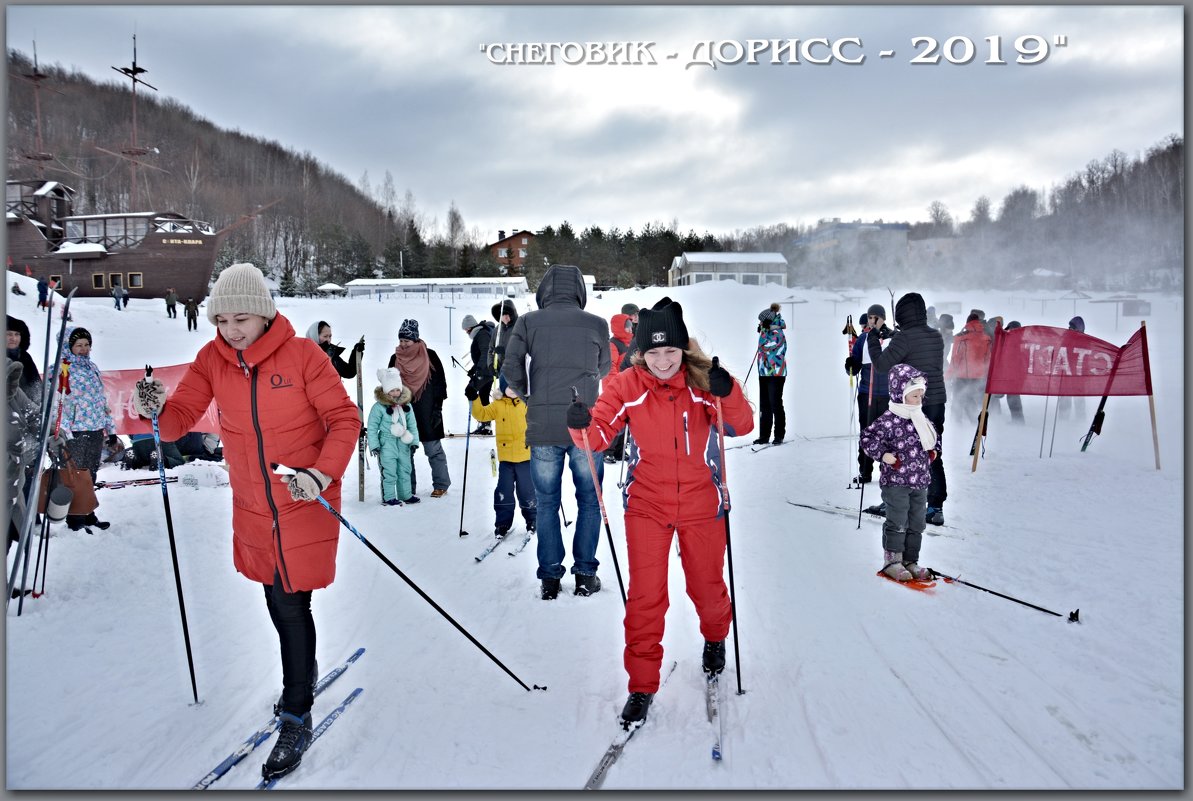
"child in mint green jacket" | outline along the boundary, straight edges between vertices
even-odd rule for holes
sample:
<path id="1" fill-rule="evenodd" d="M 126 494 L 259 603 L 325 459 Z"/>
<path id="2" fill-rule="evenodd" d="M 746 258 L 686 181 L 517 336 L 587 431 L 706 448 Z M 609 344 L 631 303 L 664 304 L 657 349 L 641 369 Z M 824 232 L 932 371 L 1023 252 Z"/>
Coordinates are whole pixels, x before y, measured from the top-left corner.
<path id="1" fill-rule="evenodd" d="M 382 501 L 384 505 L 399 506 L 405 503 L 417 503 L 421 500 L 413 494 L 411 483 L 413 450 L 419 444 L 417 424 L 410 401 L 412 397 L 410 390 L 403 387 L 399 370 L 395 367 L 377 370 L 381 385 L 375 389 L 376 402 L 370 411 L 367 427 L 368 446 L 371 452 L 378 460 L 381 476 Z"/>

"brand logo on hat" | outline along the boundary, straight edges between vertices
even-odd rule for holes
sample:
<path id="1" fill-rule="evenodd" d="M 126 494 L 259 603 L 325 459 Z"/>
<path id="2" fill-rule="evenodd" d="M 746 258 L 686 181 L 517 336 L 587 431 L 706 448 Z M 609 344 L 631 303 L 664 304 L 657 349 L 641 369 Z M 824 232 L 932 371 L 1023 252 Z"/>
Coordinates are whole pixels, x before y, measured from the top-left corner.
<path id="1" fill-rule="evenodd" d="M 661 343 L 666 342 L 666 333 L 662 331 L 657 331 L 651 333 L 651 340 L 652 344 Z"/>

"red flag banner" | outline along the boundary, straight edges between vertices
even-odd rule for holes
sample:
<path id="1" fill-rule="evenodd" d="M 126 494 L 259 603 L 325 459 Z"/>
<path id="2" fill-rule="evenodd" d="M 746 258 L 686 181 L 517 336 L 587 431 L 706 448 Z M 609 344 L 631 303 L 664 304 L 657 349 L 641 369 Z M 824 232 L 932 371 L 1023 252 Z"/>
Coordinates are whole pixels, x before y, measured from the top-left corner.
<path id="1" fill-rule="evenodd" d="M 101 371 L 101 377 L 116 425 L 116 433 L 128 435 L 152 433 L 152 421 L 138 416 L 132 405 L 136 382 L 144 376 L 144 370 L 127 370 Z M 154 368 L 153 377 L 162 381 L 169 395 L 181 380 L 190 366 L 187 364 Z M 205 412 L 189 430 L 196 432 L 216 433 L 220 431 L 217 407 L 213 401 Z"/>
<path id="2" fill-rule="evenodd" d="M 1026 326 L 1009 332 L 997 329 L 985 392 L 994 394 L 1061 396 L 1150 395 L 1151 389 L 1145 334 L 1142 328 L 1121 348 L 1103 340 L 1072 330 L 1046 326 Z"/>

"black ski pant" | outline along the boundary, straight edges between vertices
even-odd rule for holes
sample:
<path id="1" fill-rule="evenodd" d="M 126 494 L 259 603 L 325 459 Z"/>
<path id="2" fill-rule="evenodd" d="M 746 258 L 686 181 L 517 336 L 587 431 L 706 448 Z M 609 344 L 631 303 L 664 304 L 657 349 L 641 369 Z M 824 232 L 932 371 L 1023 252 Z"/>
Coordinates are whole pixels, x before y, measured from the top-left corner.
<path id="1" fill-rule="evenodd" d="M 284 589 L 279 574 L 275 571 L 273 585 L 263 585 L 268 611 L 279 636 L 282 667 L 283 689 L 281 700 L 281 709 L 300 718 L 312 709 L 315 671 L 316 631 L 311 608 L 312 591 L 298 591 L 288 594 Z"/>
<path id="2" fill-rule="evenodd" d="M 758 375 L 760 397 L 759 406 L 759 439 L 769 442 L 773 424 L 774 439 L 784 439 L 786 420 L 782 397 L 785 380 L 785 376 L 766 376 Z"/>
<path id="3" fill-rule="evenodd" d="M 68 442 L 67 449 L 70 457 L 77 467 L 89 470 L 94 484 L 97 477 L 97 472 L 100 464 L 104 439 L 104 430 L 81 431 L 72 432 L 72 438 Z"/>
<path id="4" fill-rule="evenodd" d="M 197 317 L 187 315 L 187 331 L 197 330 Z"/>
<path id="5" fill-rule="evenodd" d="M 945 416 L 945 403 L 935 403 L 923 405 L 924 416 L 933 423 L 937 436 L 938 446 L 941 450 L 941 458 L 932 460 L 930 468 L 931 481 L 927 493 L 927 505 L 938 509 L 942 508 L 947 496 L 947 488 L 945 472 L 943 462 L 943 435 Z"/>
<path id="6" fill-rule="evenodd" d="M 889 405 L 889 397 L 875 394 L 871 400 L 868 393 L 859 392 L 857 397 L 858 409 L 859 431 L 864 432 L 867 426 L 887 410 Z M 858 455 L 859 475 L 863 483 L 868 483 L 872 480 L 874 461 L 862 450 L 859 439 Z"/>

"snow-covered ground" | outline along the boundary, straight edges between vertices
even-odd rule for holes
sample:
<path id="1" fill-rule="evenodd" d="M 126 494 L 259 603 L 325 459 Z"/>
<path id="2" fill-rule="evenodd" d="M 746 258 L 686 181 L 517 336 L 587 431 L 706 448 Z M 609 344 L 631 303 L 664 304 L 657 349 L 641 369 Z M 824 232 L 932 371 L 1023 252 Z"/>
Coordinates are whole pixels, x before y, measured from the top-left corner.
<path id="1" fill-rule="evenodd" d="M 1111 398 L 1103 434 L 1082 454 L 1078 443 L 1095 408 L 1042 433 L 1043 398 L 1025 398 L 1026 427 L 993 418 L 984 459 L 973 473 L 967 453 L 973 429 L 950 405 L 945 437 L 948 529 L 928 528 L 921 563 L 1065 615 L 1080 608 L 1079 624 L 974 589 L 940 582 L 929 596 L 874 577 L 881 560 L 880 524 L 790 506 L 786 500 L 858 507 L 858 492 L 846 487 L 855 469 L 842 325 L 874 301 L 891 308 L 886 289 L 837 294 L 722 284 L 606 293 L 587 308 L 608 319 L 626 300 L 647 307 L 666 293 L 683 302 L 690 331 L 740 378 L 754 355 L 756 314 L 773 300 L 806 300 L 783 308 L 789 325 L 788 445 L 759 452 L 741 448 L 727 452 L 740 661 L 724 674 L 724 762 L 711 762 L 696 619 L 674 558 L 665 652 L 679 667 L 604 785 L 610 789 L 1181 789 L 1184 782 L 1183 303 L 1171 296 L 1150 296 L 1149 337 L 1163 470 L 1155 470 L 1147 398 Z M 446 498 L 430 499 L 428 465 L 416 456 L 424 503 L 399 509 L 380 506 L 374 464 L 366 475 L 366 501 L 358 504 L 356 465 L 345 476 L 343 515 L 525 683 L 547 689 L 523 690 L 346 530 L 341 538 L 336 582 L 313 597 L 324 672 L 362 645 L 368 653 L 315 703 L 316 722 L 355 686 L 365 691 L 282 785 L 293 789 L 579 789 L 611 739 L 626 692 L 621 601 L 605 531 L 598 548 L 604 592 L 575 598 L 569 576 L 556 602 L 539 601 L 533 545 L 512 559 L 503 548 L 477 564 L 492 524 L 489 439 L 445 439 L 454 483 Z M 173 789 L 190 787 L 268 717 L 281 684 L 276 641 L 259 587 L 233 572 L 230 543 L 230 494 L 203 463 L 173 471 L 196 481 L 169 485 L 200 703 L 192 703 L 160 487 L 99 490 L 107 532 L 53 531 L 46 594 L 7 615 L 7 789 Z M 280 299 L 279 306 L 301 334 L 315 319 L 329 320 L 341 345 L 366 335 L 366 397 L 395 343 L 400 320 L 413 316 L 451 373 L 445 415 L 449 432 L 466 431 L 465 379 L 448 358 L 468 353 L 459 321 L 466 312 L 488 320 L 493 298 L 403 302 Z M 94 333 L 93 357 L 103 370 L 185 363 L 215 331 L 203 318 L 197 333 L 166 317 L 163 301 L 135 300 L 122 312 L 102 298 L 75 301 L 74 319 Z M 928 303 L 959 302 L 958 329 L 971 306 L 1029 324 L 1065 325 L 1075 308 L 1052 293 L 924 292 Z M 1114 305 L 1077 302 L 1090 335 L 1125 344 L 1139 319 L 1115 320 Z M 39 362 L 46 330 L 29 281 L 25 297 L 8 296 L 8 312 L 28 321 Z M 614 542 L 625 573 L 624 530 L 613 467 L 604 478 Z M 240 790 L 255 785 L 268 742 L 215 787 Z M 100 478 L 129 478 L 113 465 Z M 568 521 L 576 507 L 564 492 Z"/>

